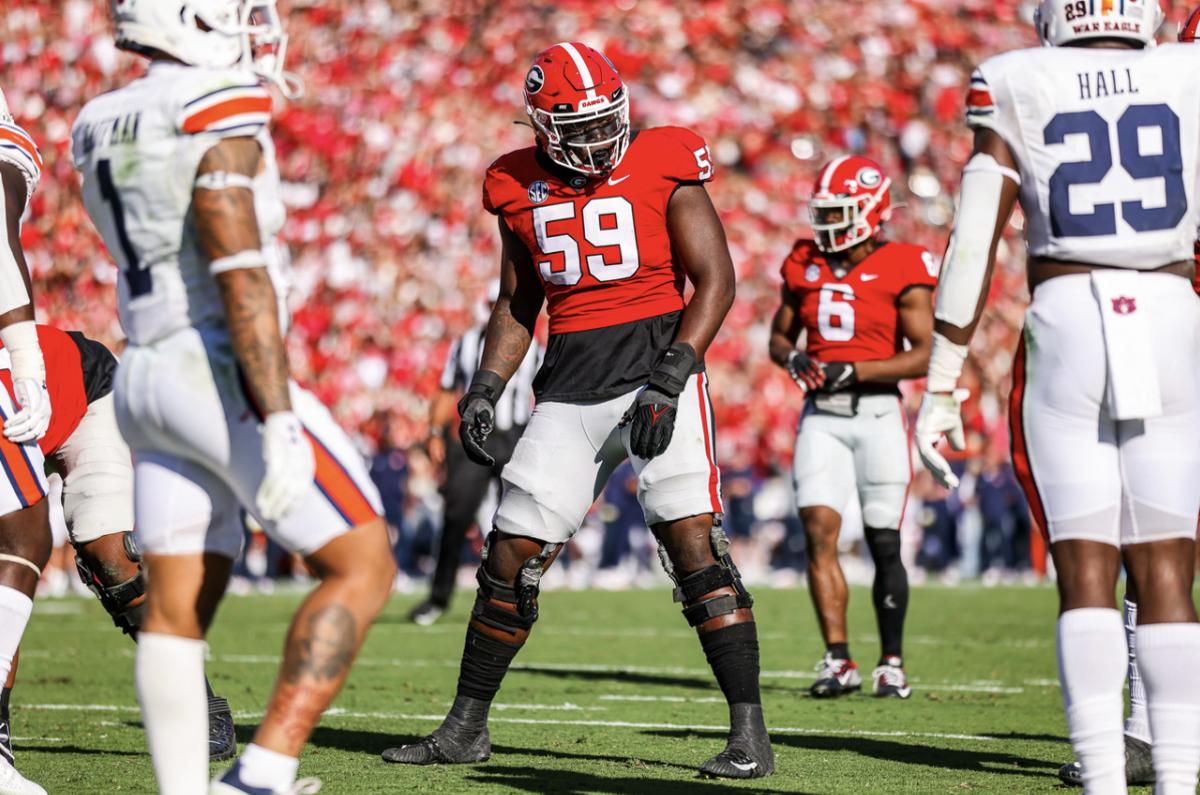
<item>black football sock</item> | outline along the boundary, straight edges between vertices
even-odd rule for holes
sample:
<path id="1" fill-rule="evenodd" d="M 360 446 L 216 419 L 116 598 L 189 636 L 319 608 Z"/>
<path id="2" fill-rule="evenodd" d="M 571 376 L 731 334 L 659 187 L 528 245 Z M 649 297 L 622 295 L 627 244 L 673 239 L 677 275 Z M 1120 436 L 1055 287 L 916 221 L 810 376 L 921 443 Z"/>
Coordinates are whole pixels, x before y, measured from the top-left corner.
<path id="1" fill-rule="evenodd" d="M 473 626 L 468 626 L 467 633 L 459 676 L 455 706 L 447 720 L 454 718 L 464 728 L 477 731 L 486 727 L 489 705 L 497 693 L 511 663 L 523 645 L 502 642 L 484 634 Z"/>
<path id="2" fill-rule="evenodd" d="M 8 722 L 10 715 L 10 701 L 12 688 L 8 687 L 4 687 L 0 692 L 0 721 L 4 722 Z"/>
<path id="3" fill-rule="evenodd" d="M 708 632 L 700 633 L 699 638 L 708 662 L 729 705 L 740 704 L 761 704 L 759 678 L 760 664 L 756 625 L 752 620 L 728 626 Z"/>
<path id="4" fill-rule="evenodd" d="M 909 592 L 907 573 L 901 560 L 899 531 L 892 529 L 866 528 L 865 537 L 876 568 L 872 592 L 881 643 L 881 665 L 890 658 L 895 658 L 894 665 L 902 656 L 903 628 L 908 604 Z"/>
<path id="5" fill-rule="evenodd" d="M 839 643 L 833 643 L 827 644 L 827 652 L 835 659 L 851 660 L 848 644 L 848 642 L 843 642 Z"/>

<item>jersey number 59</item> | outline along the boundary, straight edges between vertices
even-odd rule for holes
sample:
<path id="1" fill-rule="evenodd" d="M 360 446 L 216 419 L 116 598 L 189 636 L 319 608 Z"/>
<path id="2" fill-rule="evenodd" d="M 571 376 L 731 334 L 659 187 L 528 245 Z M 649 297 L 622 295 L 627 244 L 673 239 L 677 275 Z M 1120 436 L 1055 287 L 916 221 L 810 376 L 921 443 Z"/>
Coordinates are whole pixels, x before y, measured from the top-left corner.
<path id="1" fill-rule="evenodd" d="M 582 265 L 586 264 L 589 274 L 599 282 L 608 282 L 629 278 L 637 271 L 640 263 L 632 203 L 620 196 L 593 198 L 582 206 L 582 236 L 587 243 L 596 248 L 613 248 L 620 258 L 610 263 L 604 254 L 594 252 L 581 259 L 580 245 L 575 236 L 568 233 L 551 234 L 550 224 L 576 219 L 576 206 L 574 201 L 535 207 L 532 211 L 534 229 L 539 249 L 545 256 L 561 252 L 564 266 L 557 270 L 552 259 L 539 259 L 536 264 L 545 283 L 571 287 L 582 279 Z"/>

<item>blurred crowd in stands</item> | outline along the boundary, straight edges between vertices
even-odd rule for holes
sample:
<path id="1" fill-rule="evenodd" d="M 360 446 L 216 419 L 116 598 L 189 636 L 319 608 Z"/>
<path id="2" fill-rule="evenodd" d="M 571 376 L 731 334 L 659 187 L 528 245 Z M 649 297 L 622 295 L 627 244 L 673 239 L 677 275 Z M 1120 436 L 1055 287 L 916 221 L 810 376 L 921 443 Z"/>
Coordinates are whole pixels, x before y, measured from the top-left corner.
<path id="1" fill-rule="evenodd" d="M 971 146 L 961 115 L 970 71 L 989 54 L 1035 44 L 1031 0 L 878 0 L 830 3 L 813 0 L 496 0 L 283 0 L 290 66 L 307 86 L 303 98 L 277 104 L 274 128 L 290 217 L 284 232 L 293 263 L 291 362 L 298 379 L 316 391 L 373 458 L 408 574 L 419 576 L 439 520 L 437 474 L 424 453 L 428 404 L 451 339 L 480 319 L 486 285 L 498 270 L 497 229 L 480 205 L 480 179 L 492 158 L 533 141 L 523 121 L 522 84 L 529 60 L 538 50 L 560 40 L 579 39 L 605 50 L 630 86 L 634 125 L 683 124 L 706 136 L 719 169 L 711 193 L 724 221 L 738 274 L 738 301 L 708 357 L 731 528 L 746 548 L 743 568 L 785 576 L 803 556 L 803 540 L 791 507 L 788 471 L 801 393 L 767 358 L 768 325 L 778 299 L 779 267 L 793 240 L 807 232 L 806 194 L 821 163 L 842 152 L 860 152 L 881 161 L 895 185 L 892 238 L 921 243 L 940 256 L 947 237 L 958 173 Z M 121 334 L 115 318 L 114 269 L 83 213 L 69 156 L 69 127 L 83 102 L 144 67 L 114 48 L 104 2 L 16 0 L 0 16 L 3 85 L 13 112 L 41 145 L 47 167 L 24 231 L 42 316 L 58 326 L 81 329 L 119 348 Z M 1028 515 L 1008 463 L 1007 398 L 1011 360 L 1026 298 L 1017 214 L 965 378 L 970 446 L 959 459 L 968 486 L 949 500 L 918 467 L 906 522 L 909 559 L 942 576 L 1010 576 L 1030 567 Z M 653 562 L 628 484 L 618 476 L 594 518 L 599 540 L 585 557 L 605 571 Z M 918 385 L 907 385 L 907 408 L 915 414 Z"/>

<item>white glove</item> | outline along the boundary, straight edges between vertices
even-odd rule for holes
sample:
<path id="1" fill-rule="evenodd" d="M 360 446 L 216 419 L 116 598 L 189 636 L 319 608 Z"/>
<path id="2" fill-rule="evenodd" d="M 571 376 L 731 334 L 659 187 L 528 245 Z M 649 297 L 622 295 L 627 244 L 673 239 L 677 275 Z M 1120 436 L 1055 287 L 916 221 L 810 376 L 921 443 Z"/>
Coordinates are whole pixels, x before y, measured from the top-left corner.
<path id="1" fill-rule="evenodd" d="M 315 470 L 315 460 L 312 446 L 298 417 L 291 411 L 280 411 L 268 415 L 261 427 L 265 474 L 256 497 L 256 504 L 262 518 L 267 521 L 276 521 L 287 515 L 312 486 Z"/>
<path id="2" fill-rule="evenodd" d="M 21 378 L 14 380 L 13 388 L 19 409 L 4 425 L 4 436 L 13 443 L 22 444 L 38 440 L 46 434 L 51 420 L 52 410 L 50 398 L 44 379 Z"/>
<path id="3" fill-rule="evenodd" d="M 961 414 L 961 405 L 969 396 L 969 390 L 960 388 L 950 393 L 924 393 L 915 428 L 915 435 L 920 458 L 939 484 L 948 489 L 958 488 L 959 481 L 946 460 L 935 448 L 944 434 L 953 449 L 960 451 L 965 448 L 965 437 Z"/>

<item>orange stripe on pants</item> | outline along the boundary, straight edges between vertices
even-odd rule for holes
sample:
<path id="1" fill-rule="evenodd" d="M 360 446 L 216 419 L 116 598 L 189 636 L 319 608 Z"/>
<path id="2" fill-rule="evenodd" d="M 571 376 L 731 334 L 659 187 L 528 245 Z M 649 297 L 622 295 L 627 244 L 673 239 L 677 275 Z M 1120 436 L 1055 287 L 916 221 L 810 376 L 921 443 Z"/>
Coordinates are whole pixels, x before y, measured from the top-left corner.
<path id="1" fill-rule="evenodd" d="M 313 448 L 316 465 L 315 481 L 321 490 L 334 506 L 346 519 L 353 528 L 374 520 L 378 515 L 370 503 L 344 469 L 324 446 L 312 434 L 307 433 Z"/>

